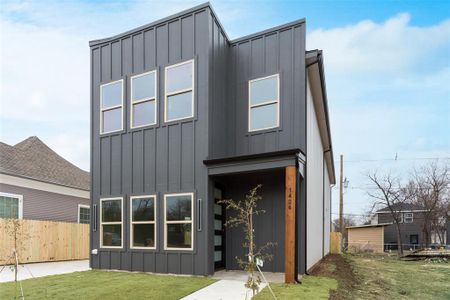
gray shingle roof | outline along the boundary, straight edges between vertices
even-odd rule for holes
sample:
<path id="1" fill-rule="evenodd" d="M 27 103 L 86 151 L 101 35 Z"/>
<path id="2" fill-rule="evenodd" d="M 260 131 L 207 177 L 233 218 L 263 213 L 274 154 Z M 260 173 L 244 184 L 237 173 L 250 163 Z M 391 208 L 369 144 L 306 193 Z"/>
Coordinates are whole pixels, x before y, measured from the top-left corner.
<path id="1" fill-rule="evenodd" d="M 86 190 L 90 190 L 90 178 L 89 173 L 81 169 L 64 159 L 51 149 L 37 137 L 33 136 L 13 146 L 0 142 L 0 173 L 30 178 L 45 182 Z"/>
<path id="2" fill-rule="evenodd" d="M 394 212 L 395 211 L 404 211 L 419 210 L 423 210 L 424 208 L 424 207 L 417 204 L 411 203 L 397 203 L 393 205 Z M 376 211 L 379 212 L 390 212 L 389 208 L 387 207 L 384 208 Z"/>

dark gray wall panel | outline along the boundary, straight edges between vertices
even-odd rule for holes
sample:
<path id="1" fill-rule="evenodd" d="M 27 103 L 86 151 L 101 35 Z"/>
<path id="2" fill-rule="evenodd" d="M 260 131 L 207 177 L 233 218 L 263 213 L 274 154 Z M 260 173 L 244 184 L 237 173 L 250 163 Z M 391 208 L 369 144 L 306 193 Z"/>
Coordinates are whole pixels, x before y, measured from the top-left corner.
<path id="1" fill-rule="evenodd" d="M 163 250 L 163 197 L 165 193 L 190 192 L 203 199 L 208 199 L 207 171 L 202 161 L 208 156 L 209 86 L 206 81 L 210 76 L 208 23 L 210 18 L 209 10 L 203 9 L 184 16 L 129 35 L 124 36 L 117 40 L 92 48 L 91 58 L 92 110 L 92 147 L 93 163 L 92 182 L 93 186 L 92 203 L 99 205 L 99 199 L 109 197 L 123 197 L 124 231 L 123 249 L 98 249 L 100 254 L 92 261 L 98 260 L 98 268 L 168 272 L 194 274 L 208 274 L 206 263 L 209 255 L 205 246 L 207 238 L 208 230 L 194 231 L 194 251 L 184 251 L 182 255 L 174 251 L 170 252 Z M 195 59 L 195 118 L 165 124 L 163 120 L 164 110 L 164 70 L 166 66 L 190 59 Z M 157 194 L 157 249 L 144 254 L 139 251 L 129 249 L 129 196 L 146 194 Z M 155 69 L 158 69 L 157 121 L 156 125 L 131 130 L 129 124 L 129 82 L 130 76 Z M 99 136 L 99 85 L 121 78 L 125 79 L 124 130 L 120 132 Z M 99 248 L 99 231 L 92 232 L 92 248 Z M 194 228 L 198 218 L 206 219 L 206 215 L 198 216 L 194 208 Z M 203 213 L 207 212 L 207 201 L 203 201 Z"/>
<path id="2" fill-rule="evenodd" d="M 244 174 L 231 177 L 219 177 L 215 180 L 225 187 L 223 192 L 226 199 L 243 200 L 249 190 L 259 184 L 263 184 L 260 193 L 263 199 L 259 202 L 258 209 L 267 211 L 260 215 L 254 217 L 254 223 L 256 243 L 260 246 L 270 242 L 274 242 L 278 244 L 269 251 L 274 255 L 273 261 L 264 263 L 263 271 L 276 272 L 284 272 L 284 226 L 285 222 L 284 197 L 284 169 L 276 171 Z M 244 241 L 243 237 L 242 227 L 226 229 L 226 269 L 240 269 L 235 258 L 236 256 L 244 259 L 245 251 L 242 245 Z M 230 217 L 233 213 L 229 211 L 227 213 Z"/>

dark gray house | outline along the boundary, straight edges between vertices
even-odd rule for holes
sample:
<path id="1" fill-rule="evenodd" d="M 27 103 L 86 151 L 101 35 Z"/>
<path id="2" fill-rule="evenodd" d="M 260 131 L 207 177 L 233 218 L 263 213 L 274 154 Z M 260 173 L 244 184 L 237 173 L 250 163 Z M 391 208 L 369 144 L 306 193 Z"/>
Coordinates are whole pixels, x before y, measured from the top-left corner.
<path id="1" fill-rule="evenodd" d="M 411 248 L 416 249 L 424 246 L 426 243 L 422 229 L 424 218 L 423 214 L 426 212 L 423 208 L 417 205 L 406 203 L 396 209 L 401 215 L 400 229 L 402 242 L 404 249 L 409 249 Z M 397 230 L 395 224 L 392 224 L 384 227 L 384 241 L 386 250 L 393 249 L 397 249 L 398 245 L 397 238 Z M 371 223 L 382 224 L 393 223 L 393 218 L 389 209 L 388 208 L 384 208 L 377 211 Z M 427 242 L 430 243 L 431 239 Z"/>
<path id="2" fill-rule="evenodd" d="M 229 39 L 210 4 L 207 3 L 112 37 L 90 42 L 91 60 L 91 133 L 92 206 L 91 268 L 205 275 L 212 274 L 219 268 L 237 269 L 236 256 L 244 257 L 241 229 L 225 229 L 224 223 L 227 213 L 217 200 L 225 198 L 241 199 L 255 185 L 262 184 L 261 195 L 263 199 L 260 206 L 266 213 L 257 217 L 255 221 L 257 243 L 276 242 L 277 246 L 273 249 L 274 261 L 264 263 L 264 271 L 286 272 L 286 282 L 295 282 L 298 273 L 305 273 L 329 253 L 331 186 L 335 181 L 322 52 L 318 50 L 305 51 L 305 19 L 300 20 L 233 40 Z"/>
<path id="3" fill-rule="evenodd" d="M 90 177 L 89 173 L 72 164 L 59 155 L 42 142 L 39 138 L 32 136 L 15 145 L 10 145 L 0 142 L 0 218 L 10 218 L 88 223 L 90 219 Z"/>

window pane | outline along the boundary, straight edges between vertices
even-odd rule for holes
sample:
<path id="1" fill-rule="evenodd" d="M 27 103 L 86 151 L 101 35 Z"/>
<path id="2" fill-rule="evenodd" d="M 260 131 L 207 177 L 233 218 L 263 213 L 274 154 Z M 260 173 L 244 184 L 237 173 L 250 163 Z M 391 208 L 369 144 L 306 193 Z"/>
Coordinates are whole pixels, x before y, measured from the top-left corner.
<path id="1" fill-rule="evenodd" d="M 142 102 L 137 104 L 133 104 L 133 127 L 145 125 L 150 124 L 154 124 L 155 122 L 155 101 L 145 101 L 147 102 Z"/>
<path id="2" fill-rule="evenodd" d="M 107 85 L 101 87 L 102 91 L 101 93 L 102 99 L 101 98 L 102 108 L 105 108 L 117 105 L 121 105 L 122 103 L 122 82 L 120 81 L 115 83 Z"/>
<path id="3" fill-rule="evenodd" d="M 103 112 L 103 131 L 101 132 L 109 132 L 119 130 L 123 129 L 122 128 L 122 111 L 121 107 L 116 109 L 108 110 Z"/>
<path id="4" fill-rule="evenodd" d="M 133 224 L 133 247 L 154 247 L 155 245 L 155 239 L 154 224 Z"/>
<path id="5" fill-rule="evenodd" d="M 90 223 L 90 208 L 82 207 L 80 207 L 80 210 L 79 223 L 86 224 Z"/>
<path id="6" fill-rule="evenodd" d="M 167 79 L 166 87 L 166 91 L 168 93 L 177 91 L 189 88 L 192 88 L 192 62 L 166 69 L 167 74 L 166 75 L 166 81 Z"/>
<path id="7" fill-rule="evenodd" d="M 19 201 L 18 198 L 14 198 L 10 197 L 0 196 L 0 218 L 16 218 L 16 220 L 19 216 L 18 209 L 18 205 Z"/>
<path id="8" fill-rule="evenodd" d="M 121 222 L 122 217 L 121 214 L 121 200 L 104 200 L 106 201 L 102 201 L 102 222 Z"/>
<path id="9" fill-rule="evenodd" d="M 191 221 L 191 195 L 182 195 L 180 196 L 168 196 L 166 199 L 166 220 L 171 221 Z"/>
<path id="10" fill-rule="evenodd" d="M 140 198 L 138 199 L 133 199 L 132 202 L 132 220 L 135 221 L 153 221 L 155 220 L 154 215 L 154 198 Z"/>
<path id="11" fill-rule="evenodd" d="M 191 224 L 167 224 L 167 247 L 172 248 L 191 248 L 192 234 L 191 228 Z"/>
<path id="12" fill-rule="evenodd" d="M 180 94 L 175 95 L 167 97 L 167 120 L 170 120 L 184 118 L 192 116 L 192 92 L 188 92 Z"/>
<path id="13" fill-rule="evenodd" d="M 121 226 L 123 225 L 118 224 L 116 225 L 103 225 L 103 246 L 121 246 Z"/>
<path id="14" fill-rule="evenodd" d="M 132 99 L 133 101 L 147 98 L 151 98 L 155 97 L 155 72 L 154 72 L 141 76 L 132 78 Z"/>
<path id="15" fill-rule="evenodd" d="M 266 105 L 258 107 L 251 108 L 251 130 L 262 129 L 264 128 L 275 127 L 277 126 L 277 108 L 278 104 L 269 104 L 271 105 Z"/>
<path id="16" fill-rule="evenodd" d="M 251 82 L 251 103 L 252 105 L 264 102 L 276 100 L 278 99 L 278 88 L 277 84 L 279 78 L 275 77 L 268 78 Z"/>

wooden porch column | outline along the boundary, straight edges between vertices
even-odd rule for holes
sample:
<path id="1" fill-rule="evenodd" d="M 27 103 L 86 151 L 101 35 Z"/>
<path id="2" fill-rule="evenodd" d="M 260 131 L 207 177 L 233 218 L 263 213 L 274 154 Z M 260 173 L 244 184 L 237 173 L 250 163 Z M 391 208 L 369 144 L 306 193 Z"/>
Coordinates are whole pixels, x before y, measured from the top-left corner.
<path id="1" fill-rule="evenodd" d="M 296 166 L 287 166 L 285 169 L 285 283 L 295 283 L 297 279 L 296 269 L 295 265 L 296 261 L 296 189 L 297 185 L 296 180 L 297 173 Z"/>

